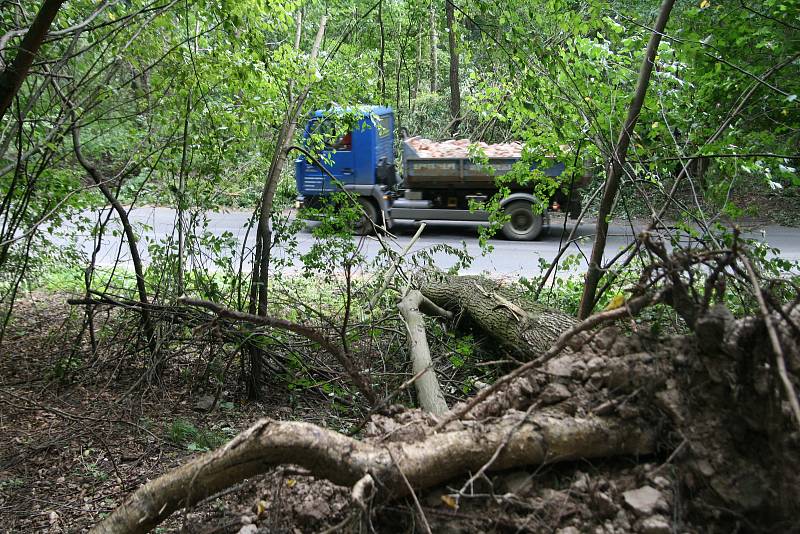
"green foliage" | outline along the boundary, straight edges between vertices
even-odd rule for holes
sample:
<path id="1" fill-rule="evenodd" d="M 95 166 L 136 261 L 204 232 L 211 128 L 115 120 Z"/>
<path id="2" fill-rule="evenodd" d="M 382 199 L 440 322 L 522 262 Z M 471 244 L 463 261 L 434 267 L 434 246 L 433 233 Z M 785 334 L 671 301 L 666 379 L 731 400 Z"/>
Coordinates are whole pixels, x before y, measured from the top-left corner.
<path id="1" fill-rule="evenodd" d="M 364 215 L 363 211 L 351 193 L 342 192 L 331 195 L 320 207 L 310 207 L 304 210 L 301 217 L 319 222 L 311 230 L 314 241 L 309 251 L 300 257 L 303 264 L 303 276 L 308 277 L 316 275 L 331 276 L 343 265 L 352 265 L 363 262 L 363 258 L 360 253 L 358 243 L 352 239 L 353 228 Z"/>
<path id="2" fill-rule="evenodd" d="M 426 328 L 433 358 L 439 372 L 448 377 L 447 384 L 443 384 L 447 393 L 456 396 L 469 395 L 475 391 L 475 382 L 492 383 L 502 372 L 502 368 L 496 365 L 488 366 L 483 364 L 488 360 L 496 360 L 498 356 L 491 347 L 484 347 L 481 338 L 477 338 L 473 335 L 447 331 L 438 321 L 426 320 Z"/>
<path id="3" fill-rule="evenodd" d="M 171 424 L 168 428 L 166 434 L 166 438 L 176 445 L 185 446 L 188 450 L 198 452 L 206 451 L 220 447 L 232 437 L 236 434 L 236 431 L 227 427 L 218 430 L 197 428 L 194 424 L 185 419 L 177 418 Z"/>
<path id="4" fill-rule="evenodd" d="M 100 481 L 104 481 L 109 478 L 109 474 L 96 463 L 91 463 L 83 465 L 86 473 L 86 474 Z"/>
<path id="5" fill-rule="evenodd" d="M 0 491 L 5 491 L 12 490 L 15 488 L 23 486 L 25 482 L 22 479 L 10 477 L 11 478 L 3 478 L 0 482 Z"/>
<path id="6" fill-rule="evenodd" d="M 322 380 L 315 378 L 312 370 L 297 354 L 291 354 L 288 359 L 286 368 L 287 372 L 281 376 L 289 391 L 302 391 L 310 389 L 318 389 L 324 394 L 334 398 L 349 398 L 353 395 L 349 390 L 329 380 Z"/>
<path id="7" fill-rule="evenodd" d="M 491 5 L 476 1 L 472 7 L 478 29 L 466 44 L 472 51 L 473 65 L 469 70 L 470 91 L 466 96 L 469 107 L 481 120 L 505 123 L 512 136 L 526 141 L 526 151 L 540 158 L 548 155 L 566 163 L 607 160 L 630 100 L 648 35 L 644 30 L 654 16 L 654 6 L 631 2 L 576 4 L 561 0 L 549 0 L 533 9 L 522 1 Z M 674 11 L 658 53 L 657 63 L 629 155 L 633 171 L 622 193 L 632 197 L 643 194 L 633 179 L 646 183 L 649 193 L 662 192 L 675 172 L 676 162 L 660 159 L 677 155 L 733 153 L 786 153 L 786 147 L 797 146 L 800 133 L 800 109 L 795 96 L 800 89 L 796 58 L 798 48 L 797 29 L 787 14 L 797 10 L 796 2 L 760 2 L 743 6 L 710 2 L 698 9 L 697 4 L 679 5 Z M 795 186 L 799 176 L 791 160 L 746 157 L 713 159 L 707 169 L 691 172 L 700 200 L 732 217 L 746 214 L 730 195 L 749 183 L 759 181 L 762 192 Z M 500 38 L 489 30 L 492 20 L 499 20 L 510 29 Z M 769 76 L 770 87 L 756 84 L 755 77 Z M 739 99 L 755 85 L 755 92 L 747 101 Z"/>
<path id="8" fill-rule="evenodd" d="M 474 355 L 474 338 L 470 335 L 463 337 L 457 337 L 451 334 L 454 342 L 453 346 L 453 350 L 448 359 L 455 369 L 463 368 Z"/>
<path id="9" fill-rule="evenodd" d="M 66 381 L 71 374 L 82 366 L 82 360 L 78 355 L 71 354 L 58 358 L 55 363 L 52 369 L 47 373 L 46 378 L 62 382 Z"/>

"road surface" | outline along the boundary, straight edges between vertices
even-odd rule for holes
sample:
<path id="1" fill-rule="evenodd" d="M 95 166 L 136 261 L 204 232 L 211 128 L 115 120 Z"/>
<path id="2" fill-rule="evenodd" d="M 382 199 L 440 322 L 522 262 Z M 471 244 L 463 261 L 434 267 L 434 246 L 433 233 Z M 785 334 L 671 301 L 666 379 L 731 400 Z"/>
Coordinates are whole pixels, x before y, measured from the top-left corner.
<path id="1" fill-rule="evenodd" d="M 555 217 L 552 222 L 550 231 L 540 240 L 532 242 L 516 242 L 497 237 L 489 241 L 494 250 L 483 255 L 478 242 L 478 223 L 429 222 L 421 237 L 413 246 L 412 252 L 443 243 L 456 247 L 466 245 L 467 251 L 475 258 L 467 273 L 488 273 L 495 276 L 534 276 L 540 273 L 540 260 L 551 262 L 557 253 L 562 235 L 563 218 Z M 773 225 L 763 226 L 753 225 L 743 235 L 768 243 L 781 251 L 780 256 L 788 260 L 800 261 L 800 229 Z M 156 240 L 168 238 L 173 234 L 175 226 L 175 211 L 168 208 L 149 207 L 132 209 L 131 220 L 139 226 L 142 234 Z M 206 214 L 209 220 L 208 230 L 217 236 L 229 231 L 241 244 L 247 232 L 246 226 L 251 213 L 242 210 Z M 638 228 L 616 223 L 610 226 L 606 252 L 608 258 L 631 242 Z M 98 265 L 112 265 L 119 251 L 121 261 L 128 262 L 130 257 L 125 247 L 119 248 L 119 238 L 109 234 L 102 244 L 98 258 Z M 406 246 L 418 228 L 419 223 L 404 222 L 395 224 L 391 231 L 398 237 L 392 246 L 398 251 Z M 592 223 L 583 223 L 577 233 L 581 241 L 571 248 L 568 254 L 584 252 L 588 257 L 592 245 L 594 228 Z M 374 258 L 381 248 L 376 238 L 353 238 L 362 242 L 362 250 L 368 259 Z M 298 252 L 308 252 L 315 240 L 309 230 L 305 229 L 298 236 Z M 445 269 L 457 262 L 449 255 L 438 253 L 434 256 L 439 267 Z M 88 254 L 94 245 L 89 235 L 77 235 L 78 242 Z M 565 238 L 572 228 L 572 222 L 568 220 Z M 253 244 L 253 231 L 247 238 L 248 246 Z M 146 250 L 142 250 L 143 261 L 149 260 Z M 585 262 L 575 269 L 585 271 Z"/>

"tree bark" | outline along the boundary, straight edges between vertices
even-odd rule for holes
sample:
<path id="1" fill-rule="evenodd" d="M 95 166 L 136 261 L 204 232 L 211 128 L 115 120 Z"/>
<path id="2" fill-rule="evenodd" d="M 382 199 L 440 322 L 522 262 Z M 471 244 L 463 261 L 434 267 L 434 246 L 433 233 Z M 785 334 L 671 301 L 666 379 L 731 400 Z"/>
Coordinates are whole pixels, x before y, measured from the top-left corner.
<path id="1" fill-rule="evenodd" d="M 294 101 L 290 103 L 286 119 L 278 134 L 275 151 L 263 188 L 258 210 L 258 220 L 256 234 L 256 246 L 253 260 L 252 281 L 250 293 L 249 313 L 263 316 L 267 315 L 270 250 L 272 245 L 271 218 L 274 197 L 282 171 L 286 162 L 288 150 L 292 143 L 301 111 L 310 90 L 310 85 L 306 85 L 300 92 Z M 250 370 L 247 382 L 248 396 L 254 400 L 260 398 L 260 383 L 262 351 L 252 346 L 249 350 Z M 317 58 L 324 34 L 328 16 L 323 14 L 309 58 L 313 64 Z"/>
<path id="2" fill-rule="evenodd" d="M 592 312 L 598 285 L 603 273 L 601 266 L 606 242 L 610 214 L 617 194 L 630 140 L 641 111 L 647 91 L 659 44 L 674 4 L 676 0 L 664 0 L 661 7 L 654 29 L 650 37 L 638 77 L 637 86 L 624 124 L 613 152 L 606 168 L 606 182 L 603 196 L 600 203 L 596 227 L 596 236 L 585 278 L 586 282 L 581 300 L 578 317 L 583 320 Z"/>
<path id="3" fill-rule="evenodd" d="M 437 78 L 438 72 L 438 60 L 437 56 L 438 40 L 437 26 L 436 7 L 436 0 L 431 0 L 429 13 L 430 31 L 430 70 L 429 74 L 430 78 L 430 92 L 434 94 L 437 92 L 438 88 Z"/>
<path id="4" fill-rule="evenodd" d="M 186 194 L 186 179 L 188 172 L 189 131 L 192 106 L 192 101 L 193 91 L 191 87 L 187 93 L 182 143 L 181 160 L 179 170 L 179 179 L 177 199 L 178 204 L 177 217 L 178 247 L 178 269 L 176 285 L 178 296 L 184 295 L 185 281 L 185 216 Z"/>
<path id="5" fill-rule="evenodd" d="M 417 37 L 416 48 L 416 57 L 414 73 L 414 82 L 411 96 L 408 107 L 410 112 L 413 113 L 414 109 L 414 103 L 418 95 L 421 81 L 422 48 L 423 47 L 422 40 L 422 32 L 420 32 Z"/>
<path id="6" fill-rule="evenodd" d="M 20 45 L 16 56 L 11 64 L 0 73 L 0 121 L 4 117 L 27 74 L 42 44 L 46 35 L 64 0 L 45 0 L 38 12 L 30 28 L 25 35 Z"/>
<path id="7" fill-rule="evenodd" d="M 296 15 L 296 21 L 294 41 L 294 50 L 299 53 L 302 40 L 303 9 L 302 6 L 298 11 Z M 290 80 L 288 86 L 288 98 L 290 102 L 294 99 L 293 92 L 294 94 L 294 80 Z"/>
<path id="8" fill-rule="evenodd" d="M 148 532 L 179 508 L 190 506 L 211 495 L 242 480 L 262 473 L 277 465 L 294 464 L 309 470 L 314 476 L 328 479 L 337 484 L 352 486 L 368 475 L 374 477 L 386 498 L 402 496 L 409 492 L 404 477 L 413 488 L 421 489 L 437 485 L 462 474 L 478 470 L 490 460 L 498 449 L 503 448 L 491 467 L 495 470 L 559 461 L 652 453 L 654 446 L 654 436 L 636 425 L 599 417 L 573 418 L 541 414 L 528 417 L 528 421 L 520 421 L 526 414 L 515 412 L 488 423 L 468 422 L 455 425 L 453 430 L 432 434 L 416 442 L 372 443 L 360 441 L 309 423 L 261 420 L 220 449 L 201 455 L 188 463 L 142 486 L 109 516 L 91 530 L 92 534 L 131 534 Z"/>
<path id="9" fill-rule="evenodd" d="M 379 61 L 378 65 L 379 73 L 379 86 L 382 104 L 386 104 L 386 86 L 385 63 L 385 31 L 383 19 L 383 0 L 379 0 L 378 5 L 378 10 L 377 15 L 380 33 L 379 34 L 380 39 L 379 48 Z"/>
<path id="10" fill-rule="evenodd" d="M 295 51 L 300 49 L 302 34 L 303 10 L 301 7 L 297 12 L 295 34 L 294 45 Z"/>
<path id="11" fill-rule="evenodd" d="M 577 324 L 574 318 L 560 311 L 552 310 L 525 297 L 520 291 L 477 276 L 433 276 L 424 281 L 421 288 L 422 294 L 437 305 L 456 314 L 462 313 L 484 332 L 494 339 L 502 347 L 516 357 L 528 360 L 539 357 L 547 351 L 563 332 Z"/>
<path id="12" fill-rule="evenodd" d="M 459 55 L 455 32 L 455 26 L 454 5 L 450 0 L 446 0 L 446 16 L 448 31 L 449 55 L 449 75 L 450 97 L 450 111 L 451 119 L 450 132 L 452 136 L 455 136 L 459 128 L 461 111 L 461 101 L 459 75 Z"/>
<path id="13" fill-rule="evenodd" d="M 70 109 L 75 123 L 72 128 L 73 151 L 79 163 L 86 171 L 117 214 L 127 240 L 136 278 L 136 285 L 141 308 L 140 312 L 146 340 L 153 351 L 155 347 L 155 331 L 149 311 L 149 301 L 145 282 L 143 265 L 139 254 L 136 236 L 125 209 L 107 185 L 106 181 L 97 168 L 86 160 L 81 150 L 80 131 L 74 109 Z"/>

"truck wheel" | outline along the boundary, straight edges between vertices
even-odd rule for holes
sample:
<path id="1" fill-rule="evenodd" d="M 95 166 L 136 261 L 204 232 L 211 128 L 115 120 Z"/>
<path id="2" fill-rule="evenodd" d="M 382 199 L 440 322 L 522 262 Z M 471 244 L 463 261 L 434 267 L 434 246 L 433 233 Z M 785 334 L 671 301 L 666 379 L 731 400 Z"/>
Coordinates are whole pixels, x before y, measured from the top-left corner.
<path id="1" fill-rule="evenodd" d="M 510 240 L 523 241 L 536 239 L 541 235 L 543 227 L 543 217 L 541 214 L 533 213 L 531 203 L 524 200 L 518 200 L 509 203 L 505 208 L 505 212 L 511 219 L 502 226 L 502 232 L 505 237 Z"/>
<path id="2" fill-rule="evenodd" d="M 362 213 L 354 228 L 354 233 L 357 235 L 368 235 L 374 233 L 374 226 L 372 221 L 379 222 L 378 217 L 378 211 L 375 204 L 371 199 L 364 197 L 359 197 L 357 200 Z"/>

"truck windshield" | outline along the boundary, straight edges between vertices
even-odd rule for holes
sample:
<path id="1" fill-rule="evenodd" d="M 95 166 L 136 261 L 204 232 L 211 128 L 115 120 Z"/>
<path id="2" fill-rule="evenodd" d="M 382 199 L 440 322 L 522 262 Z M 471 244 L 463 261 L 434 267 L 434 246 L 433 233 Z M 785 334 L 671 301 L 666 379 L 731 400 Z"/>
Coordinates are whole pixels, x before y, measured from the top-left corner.
<path id="1" fill-rule="evenodd" d="M 325 150 L 349 151 L 352 147 L 352 136 L 351 132 L 341 125 L 337 125 L 334 120 L 322 119 L 313 119 L 309 125 L 308 133 L 309 137 L 313 144 L 321 143 Z"/>

